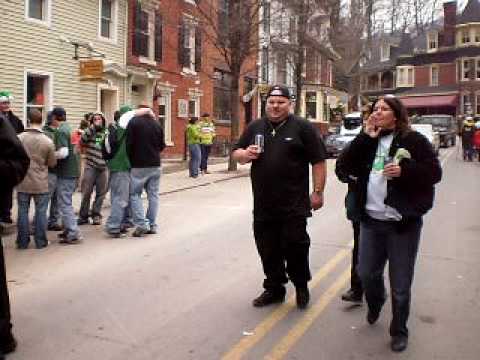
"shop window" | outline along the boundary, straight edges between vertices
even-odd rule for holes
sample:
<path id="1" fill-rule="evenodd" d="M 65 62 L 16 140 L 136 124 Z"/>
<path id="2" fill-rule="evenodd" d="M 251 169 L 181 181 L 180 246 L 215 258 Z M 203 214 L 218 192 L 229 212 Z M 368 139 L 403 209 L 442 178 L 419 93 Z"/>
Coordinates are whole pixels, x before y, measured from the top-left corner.
<path id="1" fill-rule="evenodd" d="M 40 111 L 44 119 L 46 118 L 46 112 L 49 107 L 50 99 L 49 88 L 50 76 L 46 75 L 41 75 L 28 73 L 26 76 L 26 98 L 25 111 L 26 117 L 28 120 L 28 115 L 31 109 L 36 109 Z"/>
<path id="2" fill-rule="evenodd" d="M 317 99 L 316 92 L 307 92 L 306 95 L 306 118 L 309 120 L 316 120 L 317 118 Z"/>

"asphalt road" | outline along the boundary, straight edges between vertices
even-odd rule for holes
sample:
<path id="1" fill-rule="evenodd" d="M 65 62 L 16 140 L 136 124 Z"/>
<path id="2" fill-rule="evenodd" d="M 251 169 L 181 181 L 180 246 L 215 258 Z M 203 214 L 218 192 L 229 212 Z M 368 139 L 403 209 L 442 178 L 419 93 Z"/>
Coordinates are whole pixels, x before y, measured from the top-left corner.
<path id="1" fill-rule="evenodd" d="M 15 334 L 19 342 L 18 351 L 8 357 L 12 360 L 66 360 L 87 359 L 91 360 L 262 359 L 414 359 L 477 360 L 480 352 L 480 232 L 479 205 L 480 163 L 463 163 L 454 149 L 442 150 L 440 157 L 444 165 L 444 179 L 438 187 L 435 208 L 426 216 L 413 293 L 412 311 L 409 324 L 411 335 L 409 348 L 403 354 L 392 354 L 389 348 L 388 324 L 390 319 L 390 305 L 386 306 L 378 323 L 371 327 L 365 322 L 366 306 L 351 308 L 340 302 L 339 294 L 347 288 L 352 233 L 344 214 L 343 199 L 346 188 L 336 180 L 330 170 L 325 206 L 308 222 L 311 237 L 312 301 L 308 311 L 298 311 L 292 300 L 282 305 L 259 309 L 251 307 L 251 300 L 260 293 L 263 276 L 251 233 L 251 192 L 248 178 L 240 178 L 161 196 L 159 235 L 140 238 L 108 239 L 97 226 L 83 227 L 85 240 L 82 245 L 66 247 L 53 243 L 48 249 L 19 251 L 13 248 L 13 237 L 8 238 L 6 253 Z M 287 294 L 294 295 L 290 285 Z M 333 160 L 329 160 L 329 170 L 333 165 Z"/>

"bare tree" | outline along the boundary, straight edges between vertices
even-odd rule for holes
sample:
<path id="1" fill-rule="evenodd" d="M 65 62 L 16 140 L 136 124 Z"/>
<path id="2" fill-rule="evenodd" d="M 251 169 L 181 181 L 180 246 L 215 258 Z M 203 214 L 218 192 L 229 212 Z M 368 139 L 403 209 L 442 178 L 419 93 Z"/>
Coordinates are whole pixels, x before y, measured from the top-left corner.
<path id="1" fill-rule="evenodd" d="M 236 142 L 239 136 L 240 98 L 240 81 L 243 75 L 249 71 L 255 70 L 255 67 L 248 69 L 246 67 L 248 60 L 257 55 L 259 46 L 258 31 L 262 0 L 210 0 L 204 1 L 196 0 L 199 14 L 201 19 L 202 29 L 206 39 L 217 51 L 219 59 L 227 69 L 232 80 L 230 96 L 231 116 L 231 141 Z M 233 171 L 237 169 L 237 164 L 230 155 L 228 170 Z"/>

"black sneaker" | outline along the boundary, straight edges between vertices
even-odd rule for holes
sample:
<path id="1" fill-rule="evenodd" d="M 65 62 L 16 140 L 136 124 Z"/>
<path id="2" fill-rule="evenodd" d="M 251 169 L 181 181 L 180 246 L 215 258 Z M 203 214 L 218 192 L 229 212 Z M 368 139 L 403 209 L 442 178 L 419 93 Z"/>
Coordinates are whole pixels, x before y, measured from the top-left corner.
<path id="1" fill-rule="evenodd" d="M 351 289 L 341 295 L 341 300 L 345 301 L 346 302 L 350 302 L 356 304 L 362 304 L 363 302 L 362 297 L 363 299 L 363 295 L 360 293 L 354 291 L 354 290 Z"/>
<path id="2" fill-rule="evenodd" d="M 405 350 L 407 348 L 408 344 L 408 337 L 401 335 L 399 336 L 393 336 L 391 340 L 391 350 L 395 352 L 401 352 Z"/>
<path id="3" fill-rule="evenodd" d="M 157 232 L 156 228 L 151 228 L 145 233 L 148 234 L 157 234 Z"/>
<path id="4" fill-rule="evenodd" d="M 309 290 L 308 287 L 297 287 L 296 290 L 296 300 L 297 308 L 302 309 L 306 309 L 308 305 L 310 298 Z"/>
<path id="5" fill-rule="evenodd" d="M 88 225 L 89 223 L 89 222 L 88 218 L 79 218 L 77 222 L 77 225 Z"/>
<path id="6" fill-rule="evenodd" d="M 148 231 L 148 230 L 144 228 L 138 227 L 137 227 L 133 233 L 132 235 L 135 237 L 142 237 L 149 232 Z"/>
<path id="7" fill-rule="evenodd" d="M 265 290 L 262 294 L 253 300 L 252 303 L 254 307 L 263 307 L 271 304 L 284 302 L 285 298 L 285 291 L 281 292 L 274 292 L 267 290 Z"/>
<path id="8" fill-rule="evenodd" d="M 367 318 L 367 322 L 371 325 L 372 325 L 377 322 L 378 318 L 379 318 L 381 309 L 374 309 L 370 308 L 368 309 Z"/>
<path id="9" fill-rule="evenodd" d="M 50 224 L 49 226 L 48 224 L 47 230 L 50 231 L 63 231 L 63 226 L 62 226 L 58 224 Z"/>

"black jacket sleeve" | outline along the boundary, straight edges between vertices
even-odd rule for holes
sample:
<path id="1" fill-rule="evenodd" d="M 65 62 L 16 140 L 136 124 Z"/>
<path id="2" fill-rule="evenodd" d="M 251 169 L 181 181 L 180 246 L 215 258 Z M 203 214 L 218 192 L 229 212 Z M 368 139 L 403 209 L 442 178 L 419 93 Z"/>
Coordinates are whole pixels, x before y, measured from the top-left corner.
<path id="1" fill-rule="evenodd" d="M 18 138 L 17 138 L 15 130 L 4 117 L 0 117 L 0 187 L 3 189 L 12 189 L 23 180 L 29 168 L 30 160 L 23 146 Z"/>

